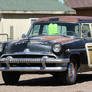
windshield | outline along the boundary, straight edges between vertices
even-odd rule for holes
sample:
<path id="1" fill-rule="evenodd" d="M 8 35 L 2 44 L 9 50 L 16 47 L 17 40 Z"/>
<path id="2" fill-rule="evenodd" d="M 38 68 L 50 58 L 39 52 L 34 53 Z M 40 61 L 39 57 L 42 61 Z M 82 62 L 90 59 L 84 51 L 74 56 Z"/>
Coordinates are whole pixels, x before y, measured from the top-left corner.
<path id="1" fill-rule="evenodd" d="M 31 36 L 59 36 L 57 35 L 64 36 L 74 36 L 79 37 L 79 25 L 74 23 L 35 23 L 31 29 L 28 33 L 29 38 Z"/>

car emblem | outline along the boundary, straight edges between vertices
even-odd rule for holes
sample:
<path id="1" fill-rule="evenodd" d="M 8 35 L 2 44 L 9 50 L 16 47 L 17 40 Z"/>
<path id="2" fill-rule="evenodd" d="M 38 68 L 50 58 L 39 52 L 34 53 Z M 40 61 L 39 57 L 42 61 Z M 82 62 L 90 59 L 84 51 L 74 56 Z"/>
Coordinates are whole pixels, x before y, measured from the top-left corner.
<path id="1" fill-rule="evenodd" d="M 30 50 L 29 49 L 25 49 L 24 52 L 30 52 Z"/>

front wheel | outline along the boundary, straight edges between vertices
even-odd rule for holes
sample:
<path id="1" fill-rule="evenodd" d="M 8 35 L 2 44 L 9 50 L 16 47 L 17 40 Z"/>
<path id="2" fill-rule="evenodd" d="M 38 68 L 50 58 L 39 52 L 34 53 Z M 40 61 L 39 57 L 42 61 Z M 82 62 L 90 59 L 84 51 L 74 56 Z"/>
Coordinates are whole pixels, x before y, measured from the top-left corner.
<path id="1" fill-rule="evenodd" d="M 3 71 L 2 74 L 3 79 L 6 85 L 15 85 L 18 81 L 20 77 L 20 73 L 18 72 L 13 72 Z"/>
<path id="2" fill-rule="evenodd" d="M 63 73 L 65 74 L 63 76 L 64 78 L 64 82 L 67 84 L 71 84 L 69 85 L 76 83 L 77 75 L 77 65 L 72 62 L 70 63 L 69 63 L 67 67 L 67 71 Z"/>

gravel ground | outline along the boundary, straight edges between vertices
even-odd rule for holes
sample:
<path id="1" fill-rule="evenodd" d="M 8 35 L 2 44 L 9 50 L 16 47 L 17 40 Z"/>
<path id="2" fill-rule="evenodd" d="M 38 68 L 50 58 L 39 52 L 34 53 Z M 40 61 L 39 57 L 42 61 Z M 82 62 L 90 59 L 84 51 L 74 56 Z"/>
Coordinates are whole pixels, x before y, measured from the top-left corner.
<path id="1" fill-rule="evenodd" d="M 89 73 L 81 74 L 80 74 L 76 84 L 72 85 L 65 85 L 61 83 L 54 80 L 51 75 L 45 74 L 47 75 L 36 75 L 32 74 L 28 75 L 22 75 L 20 78 L 20 79 L 19 83 L 14 86 L 6 86 L 3 81 L 2 79 L 1 72 L 0 75 L 0 92 L 92 92 L 92 72 L 87 72 Z"/>

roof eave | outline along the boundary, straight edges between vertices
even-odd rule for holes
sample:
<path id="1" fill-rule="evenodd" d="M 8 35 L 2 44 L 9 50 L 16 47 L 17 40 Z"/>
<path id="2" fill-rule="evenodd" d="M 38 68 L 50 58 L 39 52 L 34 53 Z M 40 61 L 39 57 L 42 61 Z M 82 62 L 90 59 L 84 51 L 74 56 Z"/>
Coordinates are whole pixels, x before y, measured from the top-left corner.
<path id="1" fill-rule="evenodd" d="M 5 11 L 0 11 L 1 14 L 76 14 L 76 11 L 15 11 L 11 10 L 13 11 L 9 11 L 3 10 Z"/>
<path id="2" fill-rule="evenodd" d="M 77 9 L 90 9 L 91 8 L 92 10 L 92 7 L 71 7 L 76 10 Z"/>

